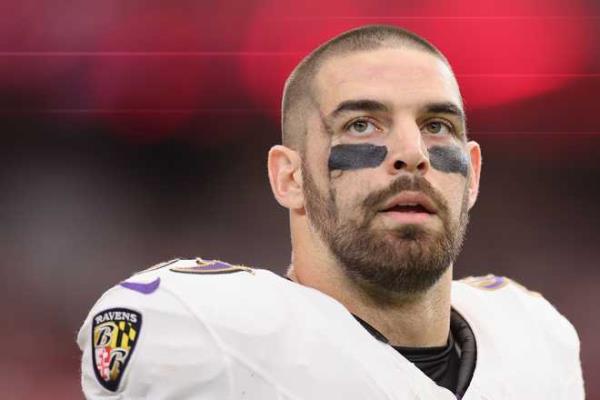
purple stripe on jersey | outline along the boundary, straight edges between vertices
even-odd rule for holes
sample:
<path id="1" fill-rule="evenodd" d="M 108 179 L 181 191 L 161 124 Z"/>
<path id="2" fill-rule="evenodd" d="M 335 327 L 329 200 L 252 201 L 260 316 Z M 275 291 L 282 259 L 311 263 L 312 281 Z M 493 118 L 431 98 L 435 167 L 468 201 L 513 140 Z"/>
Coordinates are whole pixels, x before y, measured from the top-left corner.
<path id="1" fill-rule="evenodd" d="M 159 286 L 160 282 L 160 276 L 154 280 L 148 283 L 129 282 L 125 281 L 120 283 L 120 286 L 132 290 L 136 291 L 143 294 L 150 294 L 154 292 Z"/>
<path id="2" fill-rule="evenodd" d="M 496 276 L 492 277 L 494 278 L 493 282 L 490 283 L 484 286 L 483 287 L 487 289 L 495 289 L 502 286 L 505 282 L 505 278 L 501 276 Z"/>
<path id="3" fill-rule="evenodd" d="M 188 268 L 188 269 L 193 270 L 204 271 L 225 270 L 230 269 L 233 267 L 229 264 L 218 261 L 213 261 L 208 264 L 196 266 Z"/>

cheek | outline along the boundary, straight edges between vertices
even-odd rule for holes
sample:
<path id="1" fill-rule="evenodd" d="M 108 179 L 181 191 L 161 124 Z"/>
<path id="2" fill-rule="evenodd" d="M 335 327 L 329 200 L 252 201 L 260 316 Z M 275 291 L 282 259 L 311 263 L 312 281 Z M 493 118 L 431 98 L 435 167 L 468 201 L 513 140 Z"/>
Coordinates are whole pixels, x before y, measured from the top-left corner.
<path id="1" fill-rule="evenodd" d="M 463 175 L 444 172 L 433 168 L 425 178 L 429 181 L 435 190 L 445 201 L 452 219 L 455 219 L 460 213 L 465 196 L 465 191 L 467 188 L 467 179 L 462 176 Z"/>
<path id="2" fill-rule="evenodd" d="M 439 174 L 444 176 L 440 178 L 442 179 L 444 191 L 452 220 L 458 220 L 462 210 L 464 202 L 466 199 L 467 180 L 454 174 L 445 174 Z"/>
<path id="3" fill-rule="evenodd" d="M 336 205 L 341 216 L 345 216 L 348 218 L 353 218 L 357 216 L 357 213 L 362 213 L 363 209 L 362 205 L 368 195 L 376 191 L 382 189 L 375 186 L 374 179 L 365 171 L 358 171 L 349 175 L 344 174 L 336 179 L 331 181 L 330 186 Z"/>

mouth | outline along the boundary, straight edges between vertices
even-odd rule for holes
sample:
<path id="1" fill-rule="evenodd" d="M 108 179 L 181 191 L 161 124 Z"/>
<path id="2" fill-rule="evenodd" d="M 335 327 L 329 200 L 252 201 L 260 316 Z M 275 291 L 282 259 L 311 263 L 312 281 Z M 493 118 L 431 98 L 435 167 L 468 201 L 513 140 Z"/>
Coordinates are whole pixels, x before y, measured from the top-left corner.
<path id="1" fill-rule="evenodd" d="M 433 214 L 437 214 L 437 208 L 432 200 L 428 196 L 421 192 L 405 191 L 388 200 L 383 206 L 381 211 L 386 212 L 390 211 L 399 212 L 409 212 Z"/>
<path id="2" fill-rule="evenodd" d="M 430 198 L 424 194 L 419 192 L 404 192 L 392 198 L 385 204 L 379 212 L 384 215 L 393 219 L 401 223 L 423 223 L 437 214 L 437 209 L 434 202 Z"/>
<path id="3" fill-rule="evenodd" d="M 389 208 L 385 210 L 382 211 L 385 212 L 390 212 L 411 213 L 425 213 L 430 214 L 432 213 L 423 206 L 424 205 L 416 204 L 405 204 L 401 205 L 396 205 Z"/>

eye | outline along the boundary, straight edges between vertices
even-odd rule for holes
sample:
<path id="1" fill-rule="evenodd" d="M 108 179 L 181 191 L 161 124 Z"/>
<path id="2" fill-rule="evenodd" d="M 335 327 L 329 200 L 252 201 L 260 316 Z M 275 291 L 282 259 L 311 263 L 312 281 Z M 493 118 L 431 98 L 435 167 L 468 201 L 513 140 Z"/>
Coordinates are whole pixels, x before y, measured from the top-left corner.
<path id="1" fill-rule="evenodd" d="M 374 132 L 378 129 L 373 123 L 368 120 L 364 119 L 358 119 L 347 125 L 346 130 L 352 134 L 356 136 L 368 136 Z"/>
<path id="2" fill-rule="evenodd" d="M 438 135 L 450 134 L 454 132 L 454 128 L 451 124 L 437 120 L 433 120 L 435 121 L 430 121 L 425 124 L 422 129 L 427 133 L 431 134 Z"/>

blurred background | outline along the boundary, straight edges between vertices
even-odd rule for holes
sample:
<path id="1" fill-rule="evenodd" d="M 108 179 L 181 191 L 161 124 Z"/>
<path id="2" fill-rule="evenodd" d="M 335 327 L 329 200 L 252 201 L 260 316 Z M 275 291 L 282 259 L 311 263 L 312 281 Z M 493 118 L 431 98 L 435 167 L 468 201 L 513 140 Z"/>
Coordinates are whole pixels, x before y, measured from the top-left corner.
<path id="1" fill-rule="evenodd" d="M 596 0 L 418 1 L 349 0 L 309 1 L 255 0 L 237 1 L 125 1 L 24 0 L 0 2 L 0 246 L 2 257 L 0 280 L 2 323 L 0 342 L 5 343 L 0 360 L 0 391 L 2 399 L 80 399 L 79 352 L 74 338 L 82 320 L 101 293 L 133 272 L 170 258 L 201 256 L 284 271 L 290 257 L 287 213 L 272 199 L 265 170 L 267 149 L 279 140 L 278 109 L 283 81 L 294 65 L 316 45 L 347 29 L 368 23 L 396 24 L 423 35 L 439 47 L 452 62 L 465 98 L 471 137 L 481 143 L 485 157 L 480 198 L 473 212 L 466 245 L 455 269 L 458 277 L 493 273 L 508 276 L 541 293 L 572 321 L 580 333 L 588 399 L 600 399 L 600 344 L 595 338 L 600 328 L 599 256 L 600 188 L 600 3 Z"/>

